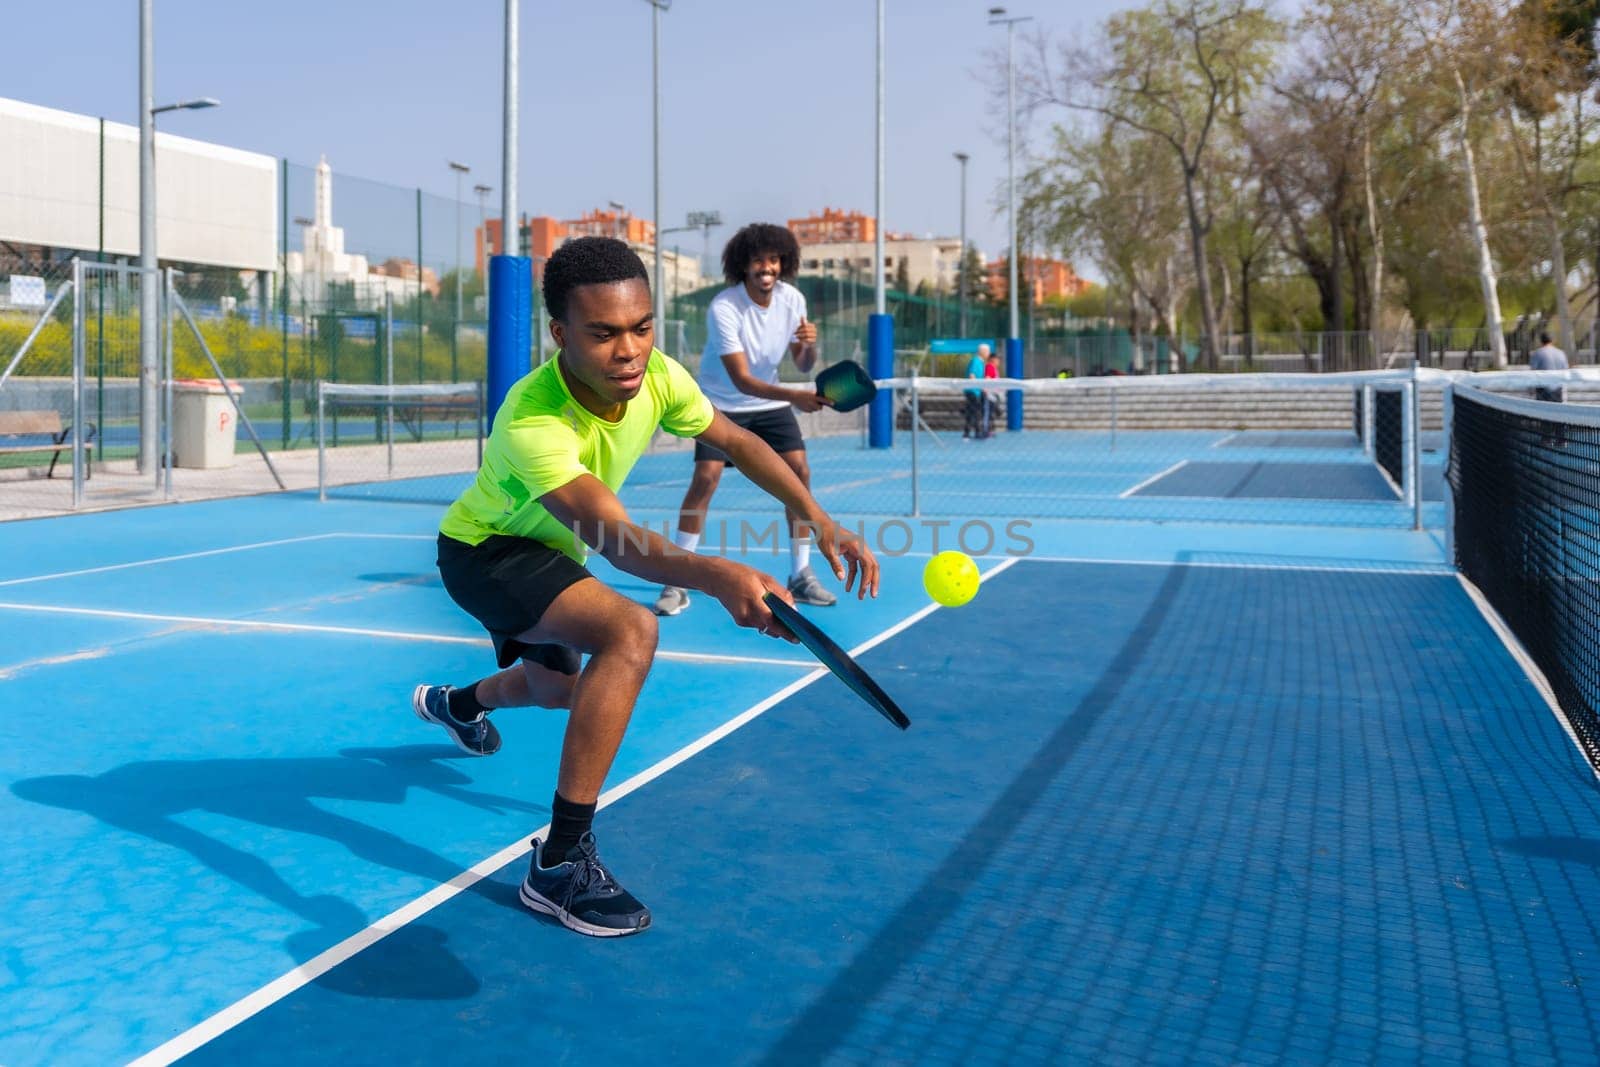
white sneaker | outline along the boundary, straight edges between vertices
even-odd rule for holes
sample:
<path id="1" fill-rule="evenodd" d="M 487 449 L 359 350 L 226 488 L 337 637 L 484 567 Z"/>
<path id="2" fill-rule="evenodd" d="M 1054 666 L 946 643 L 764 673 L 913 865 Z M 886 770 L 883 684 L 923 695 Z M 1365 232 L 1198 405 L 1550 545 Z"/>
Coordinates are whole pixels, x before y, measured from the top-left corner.
<path id="1" fill-rule="evenodd" d="M 657 616 L 674 616 L 685 610 L 690 605 L 690 599 L 686 589 L 669 585 L 663 587 L 653 610 Z"/>

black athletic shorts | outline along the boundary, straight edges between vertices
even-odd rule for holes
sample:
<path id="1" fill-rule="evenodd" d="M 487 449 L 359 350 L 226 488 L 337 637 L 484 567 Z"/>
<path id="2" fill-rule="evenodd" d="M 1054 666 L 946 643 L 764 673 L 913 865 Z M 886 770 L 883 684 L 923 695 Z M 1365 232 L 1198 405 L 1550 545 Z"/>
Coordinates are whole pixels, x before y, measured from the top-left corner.
<path id="1" fill-rule="evenodd" d="M 496 535 L 473 547 L 442 534 L 438 538 L 438 563 L 443 583 L 452 600 L 481 623 L 493 639 L 498 665 L 504 669 L 520 658 L 568 675 L 579 673 L 582 654 L 566 645 L 551 643 L 527 644 L 515 639 L 535 625 L 558 595 L 571 585 L 593 576 L 585 567 L 558 550 L 528 538 Z"/>
<path id="2" fill-rule="evenodd" d="M 754 434 L 768 444 L 778 454 L 805 450 L 804 441 L 792 407 L 787 405 L 783 407 L 745 413 L 723 412 L 730 421 Z M 696 438 L 694 462 L 709 461 L 732 463 L 724 453 Z"/>

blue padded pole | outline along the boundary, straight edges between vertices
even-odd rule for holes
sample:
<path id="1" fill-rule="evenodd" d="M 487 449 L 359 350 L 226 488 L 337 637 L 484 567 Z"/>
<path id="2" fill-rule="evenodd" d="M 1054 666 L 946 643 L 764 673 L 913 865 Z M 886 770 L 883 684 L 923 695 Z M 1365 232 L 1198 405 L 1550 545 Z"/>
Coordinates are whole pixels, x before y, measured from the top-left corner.
<path id="1" fill-rule="evenodd" d="M 893 317 L 888 314 L 871 314 L 868 323 L 868 373 L 875 381 L 894 377 Z M 869 411 L 869 446 L 873 448 L 892 448 L 893 428 L 893 390 L 880 390 L 871 403 Z"/>
<path id="2" fill-rule="evenodd" d="M 529 372 L 531 366 L 532 314 L 532 261 L 529 257 L 498 255 L 490 258 L 487 390 L 487 413 L 491 421 L 512 386 Z"/>
<path id="3" fill-rule="evenodd" d="M 1007 337 L 1005 344 L 1005 362 L 1006 376 L 1013 379 L 1020 379 L 1024 376 L 1022 340 L 1017 337 Z M 1023 394 L 1021 390 L 1009 390 L 1007 394 L 1007 431 L 1020 431 L 1023 426 Z"/>

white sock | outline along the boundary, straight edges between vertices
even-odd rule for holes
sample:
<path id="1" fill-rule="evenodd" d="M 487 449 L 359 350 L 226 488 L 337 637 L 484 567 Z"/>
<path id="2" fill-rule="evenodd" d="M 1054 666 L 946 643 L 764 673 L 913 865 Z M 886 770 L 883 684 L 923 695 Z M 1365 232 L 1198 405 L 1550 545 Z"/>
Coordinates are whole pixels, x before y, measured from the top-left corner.
<path id="1" fill-rule="evenodd" d="M 701 539 L 701 533 L 689 533 L 680 529 L 673 535 L 673 542 L 679 548 L 691 553 L 695 552 Z"/>
<path id="2" fill-rule="evenodd" d="M 791 544 L 792 570 L 792 576 L 798 577 L 809 565 L 811 542 L 809 537 L 792 539 Z"/>

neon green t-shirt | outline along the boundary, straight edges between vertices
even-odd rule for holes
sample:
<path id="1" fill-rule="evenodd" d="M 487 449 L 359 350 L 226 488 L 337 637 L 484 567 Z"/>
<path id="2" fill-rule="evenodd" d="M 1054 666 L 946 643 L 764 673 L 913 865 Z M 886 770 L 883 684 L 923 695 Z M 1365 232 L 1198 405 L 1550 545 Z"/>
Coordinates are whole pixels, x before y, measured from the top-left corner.
<path id="1" fill-rule="evenodd" d="M 476 479 L 448 509 L 440 525 L 441 534 L 474 546 L 496 533 L 538 540 L 583 563 L 587 551 L 573 533 L 540 504 L 538 498 L 588 473 L 617 492 L 658 427 L 678 437 L 696 437 L 711 425 L 715 412 L 687 369 L 658 350 L 651 351 L 640 393 L 627 403 L 621 421 L 607 422 L 574 400 L 554 357 L 513 385 L 496 415 Z"/>

